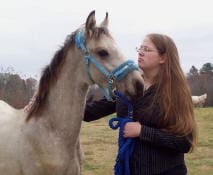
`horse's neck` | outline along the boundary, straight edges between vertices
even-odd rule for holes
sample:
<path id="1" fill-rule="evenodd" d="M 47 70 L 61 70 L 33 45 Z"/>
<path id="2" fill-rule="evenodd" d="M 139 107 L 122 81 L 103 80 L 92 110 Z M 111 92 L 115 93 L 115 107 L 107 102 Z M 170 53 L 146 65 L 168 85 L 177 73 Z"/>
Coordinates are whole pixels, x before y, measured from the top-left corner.
<path id="1" fill-rule="evenodd" d="M 204 103 L 206 98 L 205 93 L 203 96 L 202 94 L 199 98 L 199 101 L 203 103 Z"/>
<path id="2" fill-rule="evenodd" d="M 82 74 L 82 67 L 84 68 L 84 65 L 78 65 L 83 64 L 83 60 L 79 62 L 80 61 L 76 59 L 83 59 L 74 57 L 66 60 L 66 62 L 61 71 L 58 79 L 55 85 L 51 89 L 47 101 L 47 106 L 45 109 L 42 117 L 46 118 L 47 121 L 53 130 L 66 139 L 73 139 L 77 137 L 80 131 L 81 124 L 83 117 L 85 101 L 85 97 L 87 92 L 88 86 L 85 80 L 86 77 Z"/>

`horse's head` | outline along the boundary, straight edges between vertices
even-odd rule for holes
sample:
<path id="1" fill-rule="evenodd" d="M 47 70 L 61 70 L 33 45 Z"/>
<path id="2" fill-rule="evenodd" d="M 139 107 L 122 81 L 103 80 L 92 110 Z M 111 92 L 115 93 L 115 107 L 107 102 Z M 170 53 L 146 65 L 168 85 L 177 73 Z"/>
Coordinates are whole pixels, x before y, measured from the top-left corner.
<path id="1" fill-rule="evenodd" d="M 34 115 L 39 116 L 45 107 L 50 91 L 57 81 L 60 86 L 63 84 L 62 90 L 73 85 L 73 80 L 77 85 L 76 81 L 80 82 L 79 86 L 83 87 L 82 89 L 87 89 L 88 85 L 97 84 L 102 88 L 103 92 L 105 92 L 105 96 L 111 99 L 111 93 L 113 88 L 115 87 L 129 98 L 135 97 L 143 94 L 143 79 L 136 65 L 131 61 L 126 61 L 124 57 L 119 50 L 108 29 L 108 13 L 102 23 L 98 27 L 96 24 L 95 17 L 95 13 L 93 10 L 88 17 L 85 26 L 72 33 L 67 39 L 63 47 L 55 53 L 54 57 L 49 65 L 46 66 L 41 76 L 35 102 L 34 102 L 30 112 L 27 117 L 27 121 Z M 55 93 L 60 93 L 57 89 L 52 93 L 55 98 Z M 63 78 L 59 82 L 59 75 L 63 75 Z M 60 97 L 63 93 L 61 92 Z"/>
<path id="2" fill-rule="evenodd" d="M 88 83 L 96 83 L 105 89 L 110 87 L 112 90 L 114 86 L 120 91 L 125 94 L 129 98 L 136 95 L 142 95 L 143 91 L 143 80 L 140 73 L 137 69 L 137 66 L 131 61 L 127 61 L 118 48 L 108 29 L 108 13 L 106 13 L 106 16 L 102 23 L 98 26 L 96 25 L 95 14 L 95 10 L 89 14 L 89 15 L 86 21 L 85 27 L 77 37 L 77 44 L 79 48 L 83 51 L 86 57 L 85 58 L 87 63 L 87 71 L 90 78 Z M 84 47 L 83 48 L 80 46 L 83 39 Z M 111 81 L 111 83 L 108 82 Z"/>

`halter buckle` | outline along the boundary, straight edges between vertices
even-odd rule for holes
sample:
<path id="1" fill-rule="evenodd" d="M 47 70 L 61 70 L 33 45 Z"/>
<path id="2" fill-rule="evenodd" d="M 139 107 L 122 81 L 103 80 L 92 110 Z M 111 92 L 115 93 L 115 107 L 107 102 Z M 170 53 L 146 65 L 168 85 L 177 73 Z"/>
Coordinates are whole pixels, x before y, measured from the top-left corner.
<path id="1" fill-rule="evenodd" d="M 108 82 L 111 84 L 114 84 L 115 78 L 113 75 L 114 74 L 110 74 L 108 78 Z"/>

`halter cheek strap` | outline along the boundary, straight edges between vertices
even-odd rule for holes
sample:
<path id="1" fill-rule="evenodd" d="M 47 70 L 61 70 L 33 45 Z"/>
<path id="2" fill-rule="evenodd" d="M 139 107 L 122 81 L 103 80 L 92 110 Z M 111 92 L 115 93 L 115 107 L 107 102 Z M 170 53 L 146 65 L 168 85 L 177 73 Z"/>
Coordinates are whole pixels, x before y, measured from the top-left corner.
<path id="1" fill-rule="evenodd" d="M 97 84 L 106 98 L 108 100 L 112 100 L 112 93 L 113 89 L 114 81 L 119 81 L 125 77 L 129 72 L 134 70 L 138 70 L 138 66 L 131 60 L 128 60 L 110 72 L 105 69 L 88 51 L 85 44 L 84 33 L 84 32 L 85 31 L 81 30 L 76 34 L 75 39 L 75 43 L 77 47 L 77 48 L 81 49 L 85 56 L 85 62 L 87 73 L 91 81 Z M 94 81 L 91 75 L 90 70 L 90 62 L 106 77 L 108 81 L 108 85 L 107 89 L 103 88 L 101 85 Z"/>

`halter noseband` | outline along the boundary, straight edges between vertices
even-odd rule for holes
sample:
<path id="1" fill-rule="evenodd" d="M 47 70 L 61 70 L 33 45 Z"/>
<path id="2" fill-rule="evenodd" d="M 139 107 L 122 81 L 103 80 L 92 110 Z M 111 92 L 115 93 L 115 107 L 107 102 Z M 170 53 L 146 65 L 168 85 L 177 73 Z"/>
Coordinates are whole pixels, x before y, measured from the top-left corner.
<path id="1" fill-rule="evenodd" d="M 85 44 L 84 34 L 83 30 L 81 30 L 76 34 L 75 39 L 75 43 L 77 47 L 81 49 L 85 56 L 85 62 L 87 73 L 91 81 L 98 85 L 107 100 L 112 100 L 112 94 L 114 81 L 119 81 L 125 77 L 129 72 L 134 70 L 138 70 L 138 66 L 131 60 L 128 60 L 119 66 L 114 69 L 110 72 L 105 69 L 88 51 Z M 105 77 L 107 78 L 108 82 L 108 88 L 106 89 L 101 86 L 101 85 L 94 81 L 91 75 L 89 66 L 90 62 L 94 64 Z"/>

